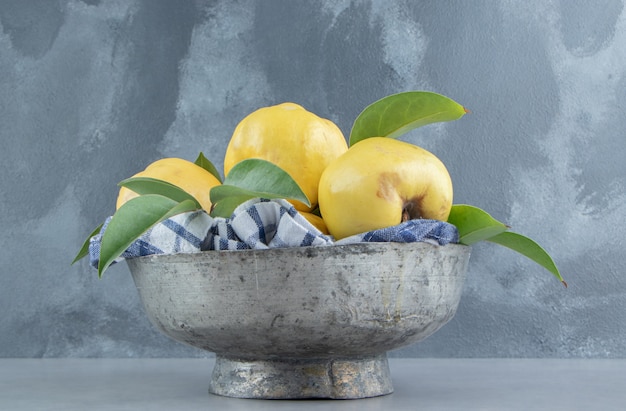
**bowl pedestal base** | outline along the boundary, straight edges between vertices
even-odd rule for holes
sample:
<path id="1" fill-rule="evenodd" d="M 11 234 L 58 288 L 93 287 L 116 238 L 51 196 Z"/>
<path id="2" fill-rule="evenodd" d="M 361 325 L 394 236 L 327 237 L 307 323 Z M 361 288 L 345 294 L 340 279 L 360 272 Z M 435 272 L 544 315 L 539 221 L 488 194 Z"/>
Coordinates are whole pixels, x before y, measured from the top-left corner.
<path id="1" fill-rule="evenodd" d="M 255 360 L 224 357 L 218 354 L 209 387 L 209 393 L 229 397 L 263 399 L 303 399 L 308 398 L 353 399 L 378 396 L 393 393 L 393 388 L 386 353 L 374 356 L 354 358 L 289 359 L 275 359 Z"/>

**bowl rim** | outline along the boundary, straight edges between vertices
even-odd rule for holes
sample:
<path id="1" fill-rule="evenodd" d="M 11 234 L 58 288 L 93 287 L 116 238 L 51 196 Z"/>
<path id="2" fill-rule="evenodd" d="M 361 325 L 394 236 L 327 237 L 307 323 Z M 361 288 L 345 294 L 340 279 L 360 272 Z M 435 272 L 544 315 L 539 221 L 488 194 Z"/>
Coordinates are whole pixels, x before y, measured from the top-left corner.
<path id="1" fill-rule="evenodd" d="M 367 249 L 375 248 L 383 251 L 386 249 L 409 248 L 439 249 L 452 250 L 465 250 L 469 254 L 472 248 L 471 246 L 459 243 L 449 243 L 444 245 L 440 245 L 425 241 L 419 241 L 415 242 L 362 242 L 345 244 L 319 245 L 315 245 L 295 247 L 276 247 L 261 249 L 219 250 L 206 250 L 190 253 L 167 253 L 153 254 L 126 259 L 141 262 L 156 259 L 163 260 L 200 257 L 204 257 L 210 254 L 225 255 L 241 254 L 250 255 L 269 253 L 300 253 L 298 252 L 310 253 L 314 250 L 316 252 L 339 248 L 346 249 L 356 249 L 360 248 Z"/>

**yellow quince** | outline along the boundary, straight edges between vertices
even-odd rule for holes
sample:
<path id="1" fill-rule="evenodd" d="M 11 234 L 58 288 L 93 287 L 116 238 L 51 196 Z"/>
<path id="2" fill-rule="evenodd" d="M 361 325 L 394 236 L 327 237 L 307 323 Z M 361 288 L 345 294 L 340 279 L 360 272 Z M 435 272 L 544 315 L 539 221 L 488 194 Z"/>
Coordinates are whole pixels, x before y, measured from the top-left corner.
<path id="1" fill-rule="evenodd" d="M 192 195 L 200 204 L 204 210 L 208 212 L 211 210 L 210 189 L 215 186 L 220 184 L 219 180 L 212 174 L 208 171 L 192 162 L 178 158 L 163 158 L 152 163 L 143 171 L 132 176 L 135 177 L 148 177 L 162 180 L 177 186 Z M 124 203 L 139 195 L 126 187 L 122 187 L 119 192 L 116 204 L 116 209 L 119 209 Z"/>
<path id="2" fill-rule="evenodd" d="M 237 125 L 226 150 L 224 161 L 224 174 L 227 175 L 234 165 L 243 160 L 251 158 L 257 158 L 269 161 L 286 171 L 298 184 L 311 203 L 310 207 L 298 201 L 291 201 L 297 210 L 307 212 L 314 209 L 318 202 L 318 186 L 321 175 L 328 164 L 348 150 L 347 143 L 340 129 L 331 121 L 320 117 L 297 104 L 288 102 L 277 105 L 260 108 L 247 116 Z"/>
<path id="3" fill-rule="evenodd" d="M 446 221 L 452 206 L 453 189 L 451 179 L 445 165 L 433 154 L 415 145 L 390 138 L 372 137 L 361 141 L 350 147 L 348 151 L 328 165 L 321 177 L 319 185 L 319 205 L 322 216 L 330 233 L 337 239 L 368 231 L 396 225 L 406 220 L 422 218 Z"/>

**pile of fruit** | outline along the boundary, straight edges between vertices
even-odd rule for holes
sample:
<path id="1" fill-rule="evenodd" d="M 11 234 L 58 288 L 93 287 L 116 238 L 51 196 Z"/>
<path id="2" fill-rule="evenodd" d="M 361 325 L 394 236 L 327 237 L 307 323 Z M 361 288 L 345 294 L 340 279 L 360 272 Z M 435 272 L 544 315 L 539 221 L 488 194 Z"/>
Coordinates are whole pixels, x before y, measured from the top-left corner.
<path id="1" fill-rule="evenodd" d="M 177 214 L 203 209 L 213 217 L 229 218 L 236 207 L 253 198 L 286 199 L 316 228 L 338 240 L 356 234 L 397 225 L 404 221 L 415 219 L 430 219 L 450 222 L 458 228 L 461 244 L 470 245 L 484 240 L 506 246 L 539 263 L 566 285 L 550 255 L 530 238 L 510 231 L 508 227 L 477 207 L 453 204 L 453 188 L 450 176 L 444 164 L 433 154 L 415 145 L 395 139 L 408 131 L 426 124 L 460 119 L 468 110 L 451 99 L 436 93 L 421 91 L 412 91 L 388 96 L 366 107 L 354 122 L 348 144 L 340 129 L 331 121 L 320 117 L 293 103 L 285 103 L 256 110 L 244 118 L 237 126 L 227 147 L 224 159 L 224 180 L 210 161 L 201 152 L 195 162 L 174 158 L 156 160 L 143 171 L 121 182 L 115 212 L 103 235 L 98 270 L 99 275 L 139 237 L 154 225 Z M 89 239 L 103 228 L 101 224 L 89 236 L 73 262 L 88 255 Z"/>

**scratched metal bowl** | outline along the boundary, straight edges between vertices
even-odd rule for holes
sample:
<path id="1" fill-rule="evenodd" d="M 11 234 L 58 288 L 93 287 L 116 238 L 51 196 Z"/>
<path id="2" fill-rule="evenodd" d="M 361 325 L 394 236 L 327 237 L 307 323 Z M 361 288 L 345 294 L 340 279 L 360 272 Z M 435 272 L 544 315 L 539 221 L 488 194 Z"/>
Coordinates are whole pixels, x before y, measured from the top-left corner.
<path id="1" fill-rule="evenodd" d="M 426 243 L 368 243 L 354 245 L 233 251 L 210 251 L 194 254 L 156 255 L 127 260 L 145 310 L 151 322 L 162 332 L 177 341 L 215 353 L 216 361 L 209 387 L 211 393 L 238 398 L 361 398 L 388 394 L 393 391 L 386 352 L 420 341 L 435 332 L 454 316 L 459 303 L 470 254 L 470 247 L 455 244 L 437 246 Z"/>

